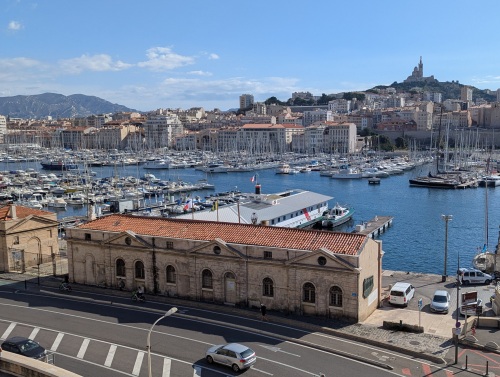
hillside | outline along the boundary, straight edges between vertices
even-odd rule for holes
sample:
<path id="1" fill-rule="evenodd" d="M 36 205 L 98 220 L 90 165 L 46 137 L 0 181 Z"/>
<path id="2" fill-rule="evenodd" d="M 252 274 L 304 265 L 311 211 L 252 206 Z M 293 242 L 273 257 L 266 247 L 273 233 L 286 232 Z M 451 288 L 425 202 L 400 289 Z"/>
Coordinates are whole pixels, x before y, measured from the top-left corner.
<path id="1" fill-rule="evenodd" d="M 54 119 L 61 118 L 65 118 L 82 117 L 107 113 L 125 112 L 136 111 L 121 105 L 111 103 L 98 97 L 76 94 L 68 96 L 52 93 L 43 93 L 45 94 L 27 96 L 21 95 L 9 97 L 0 97 L 0 114 L 6 116 L 15 118 L 38 119 L 50 116 Z"/>

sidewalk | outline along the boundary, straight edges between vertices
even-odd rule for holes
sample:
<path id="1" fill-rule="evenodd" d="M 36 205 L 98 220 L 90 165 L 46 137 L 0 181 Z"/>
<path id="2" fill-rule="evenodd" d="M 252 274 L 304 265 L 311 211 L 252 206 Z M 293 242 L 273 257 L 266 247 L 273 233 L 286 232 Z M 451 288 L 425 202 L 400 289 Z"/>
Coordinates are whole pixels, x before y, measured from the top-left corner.
<path id="1" fill-rule="evenodd" d="M 439 315 L 420 312 L 420 324 L 424 329 L 424 333 L 419 334 L 400 331 L 387 330 L 382 327 L 383 321 L 398 322 L 402 320 L 408 324 L 419 325 L 419 312 L 414 310 L 383 307 L 378 309 L 366 320 L 360 323 L 353 324 L 331 319 L 291 315 L 270 311 L 273 321 L 307 329 L 311 331 L 323 332 L 373 345 L 382 348 L 389 349 L 416 357 L 422 358 L 438 364 L 445 363 L 447 359 L 453 359 L 453 353 L 447 353 L 455 348 L 452 339 L 452 330 L 455 325 L 455 321 L 450 315 Z M 0 279 L 19 281 L 18 289 L 24 289 L 25 285 L 31 286 L 37 283 L 39 278 L 41 286 L 51 286 L 56 287 L 61 283 L 62 277 L 52 277 L 52 264 L 48 266 L 40 266 L 40 278 L 37 268 L 28 270 L 25 274 L 7 273 L 0 274 Z M 174 305 L 207 308 L 213 310 L 260 318 L 259 310 L 244 309 L 228 306 L 188 300 L 184 300 L 163 296 L 148 295 L 148 300 L 162 302 Z M 472 345 L 478 348 L 482 348 L 489 342 L 495 341 L 499 344 L 500 336 L 500 329 L 478 328 L 475 335 L 477 342 Z M 126 297 L 131 293 L 94 286 L 74 285 L 75 290 L 91 292 L 101 292 L 105 289 L 106 294 Z"/>

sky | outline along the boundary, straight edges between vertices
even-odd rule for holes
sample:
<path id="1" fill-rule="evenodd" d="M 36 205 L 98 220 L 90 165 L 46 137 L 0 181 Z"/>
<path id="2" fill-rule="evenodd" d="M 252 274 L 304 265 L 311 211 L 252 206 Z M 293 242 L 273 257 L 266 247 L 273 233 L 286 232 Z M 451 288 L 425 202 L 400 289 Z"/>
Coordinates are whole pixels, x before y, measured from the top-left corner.
<path id="1" fill-rule="evenodd" d="M 206 110 L 238 108 L 240 94 L 252 94 L 258 103 L 274 96 L 285 102 L 295 92 L 309 92 L 316 95 L 365 90 L 375 86 L 403 82 L 423 56 L 424 76 L 432 75 L 440 81 L 457 81 L 482 89 L 497 90 L 500 86 L 500 41 L 498 37 L 498 20 L 500 1 L 426 0 L 415 2 L 396 0 L 360 0 L 353 2 L 329 0 L 305 1 L 167 0 L 0 0 L 0 97 L 52 93 L 95 96 L 140 111 L 148 111 L 160 108 L 181 108 L 202 107 Z"/>

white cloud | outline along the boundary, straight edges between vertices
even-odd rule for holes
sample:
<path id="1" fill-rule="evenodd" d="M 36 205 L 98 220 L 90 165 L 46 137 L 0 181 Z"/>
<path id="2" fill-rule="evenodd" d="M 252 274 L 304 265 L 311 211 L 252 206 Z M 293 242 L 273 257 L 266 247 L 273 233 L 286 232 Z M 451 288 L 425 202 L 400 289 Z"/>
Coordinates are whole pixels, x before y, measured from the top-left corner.
<path id="1" fill-rule="evenodd" d="M 128 64 L 121 61 L 113 61 L 109 55 L 104 54 L 92 55 L 94 56 L 82 55 L 81 57 L 64 60 L 59 61 L 59 64 L 63 71 L 73 74 L 78 74 L 84 71 L 118 71 L 126 69 L 132 66 L 131 64 Z"/>
<path id="2" fill-rule="evenodd" d="M 39 76 L 46 68 L 42 63 L 36 60 L 22 57 L 17 58 L 7 59 L 0 59 L 0 83 L 7 81 L 7 82 L 11 82 L 31 80 L 35 77 Z"/>
<path id="3" fill-rule="evenodd" d="M 216 60 L 220 58 L 217 54 L 213 53 L 209 54 L 209 59 L 212 60 Z"/>
<path id="4" fill-rule="evenodd" d="M 13 31 L 17 31 L 23 28 L 23 26 L 20 22 L 16 21 L 10 21 L 8 25 L 8 29 Z"/>
<path id="5" fill-rule="evenodd" d="M 137 64 L 140 67 L 151 69 L 153 71 L 161 71 L 170 70 L 192 64 L 194 64 L 194 58 L 188 56 L 184 56 L 174 53 L 170 48 L 166 47 L 155 47 L 147 50 L 147 55 L 148 60 Z"/>
<path id="6" fill-rule="evenodd" d="M 194 71 L 191 71 L 187 73 L 191 75 L 204 76 L 212 76 L 212 73 L 198 70 Z"/>

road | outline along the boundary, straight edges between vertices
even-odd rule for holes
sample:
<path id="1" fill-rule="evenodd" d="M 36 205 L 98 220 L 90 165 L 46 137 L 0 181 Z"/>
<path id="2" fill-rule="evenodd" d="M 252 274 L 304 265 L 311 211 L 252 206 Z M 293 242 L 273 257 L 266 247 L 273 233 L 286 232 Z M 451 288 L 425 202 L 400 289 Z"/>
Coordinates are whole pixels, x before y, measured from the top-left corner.
<path id="1" fill-rule="evenodd" d="M 232 342 L 244 343 L 256 351 L 258 358 L 256 365 L 242 374 L 249 377 L 258 376 L 317 376 L 321 371 L 327 376 L 377 376 L 404 375 L 451 376 L 453 370 L 392 352 L 320 333 L 316 333 L 293 327 L 215 311 L 178 306 L 178 312 L 156 324 L 151 336 L 152 358 L 152 375 L 165 377 L 176 376 L 238 376 L 226 367 L 207 364 L 204 359 L 205 350 L 211 345 Z M 27 336 L 36 340 L 54 353 L 55 364 L 84 376 L 147 376 L 147 351 L 145 347 L 148 332 L 152 324 L 172 306 L 152 302 L 134 303 L 126 297 L 118 297 L 112 294 L 81 292 L 63 292 L 45 287 L 38 291 L 9 288 L 8 284 L 0 288 L 0 334 L 2 339 L 15 335 Z"/>

